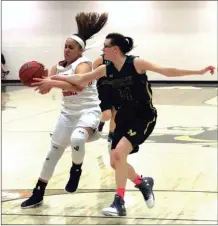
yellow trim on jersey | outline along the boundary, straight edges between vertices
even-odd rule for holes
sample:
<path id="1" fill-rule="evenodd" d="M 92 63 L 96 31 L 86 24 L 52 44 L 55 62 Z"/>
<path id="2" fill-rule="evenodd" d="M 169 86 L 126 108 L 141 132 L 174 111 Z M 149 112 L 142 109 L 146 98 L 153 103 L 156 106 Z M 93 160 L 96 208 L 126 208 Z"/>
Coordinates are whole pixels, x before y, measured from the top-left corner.
<path id="1" fill-rule="evenodd" d="M 149 96 L 151 102 L 152 99 L 152 95 L 150 91 L 149 92 L 148 82 L 146 80 L 146 90 Z"/>
<path id="2" fill-rule="evenodd" d="M 148 122 L 147 125 L 146 130 L 145 128 L 144 133 L 145 135 L 147 131 L 150 124 L 154 122 L 155 122 L 156 118 L 155 115 L 153 119 L 153 120 Z"/>
<path id="3" fill-rule="evenodd" d="M 152 104 L 152 95 L 150 91 L 149 92 L 148 81 L 146 81 L 146 90 L 149 96 L 150 100 L 149 99 L 150 107 L 154 110 L 155 109 Z"/>

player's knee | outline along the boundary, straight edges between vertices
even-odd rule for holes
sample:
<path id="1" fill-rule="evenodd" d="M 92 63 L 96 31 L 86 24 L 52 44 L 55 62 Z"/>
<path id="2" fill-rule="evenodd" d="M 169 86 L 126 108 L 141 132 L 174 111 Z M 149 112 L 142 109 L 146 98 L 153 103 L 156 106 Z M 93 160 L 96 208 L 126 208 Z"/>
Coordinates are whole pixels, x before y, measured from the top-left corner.
<path id="1" fill-rule="evenodd" d="M 78 164 L 82 163 L 84 158 L 85 152 L 85 143 L 88 139 L 89 135 L 87 131 L 85 129 L 81 128 L 76 128 L 72 134 L 71 139 L 72 156 L 73 160 L 74 163 Z"/>
<path id="2" fill-rule="evenodd" d="M 46 160 L 52 160 L 55 165 L 56 165 L 58 161 L 61 157 L 66 147 L 61 146 L 56 144 L 53 142 L 51 142 L 51 146 L 50 150 L 47 155 Z"/>
<path id="3" fill-rule="evenodd" d="M 111 110 L 106 110 L 102 112 L 102 121 L 107 121 L 111 119 L 112 113 L 111 115 Z"/>
<path id="4" fill-rule="evenodd" d="M 111 167 L 115 170 L 116 169 L 115 166 L 115 162 L 113 161 L 110 162 Z"/>
<path id="5" fill-rule="evenodd" d="M 111 152 L 110 154 L 110 164 L 113 169 L 115 169 L 115 163 L 114 158 Z"/>
<path id="6" fill-rule="evenodd" d="M 78 138 L 72 137 L 71 140 L 71 145 L 72 149 L 73 149 L 78 152 L 81 151 L 83 151 L 85 144 L 85 139 L 83 138 Z"/>
<path id="7" fill-rule="evenodd" d="M 111 154 L 112 156 L 112 160 L 113 158 L 115 162 L 119 162 L 125 159 L 125 154 L 123 153 L 122 152 L 119 148 L 117 148 L 113 150 Z"/>
<path id="8" fill-rule="evenodd" d="M 54 146 L 59 148 L 57 149 L 66 149 L 69 144 L 69 137 L 65 137 L 61 136 L 59 132 L 55 131 L 54 133 L 50 134 L 51 136 L 51 145 L 55 145 Z"/>

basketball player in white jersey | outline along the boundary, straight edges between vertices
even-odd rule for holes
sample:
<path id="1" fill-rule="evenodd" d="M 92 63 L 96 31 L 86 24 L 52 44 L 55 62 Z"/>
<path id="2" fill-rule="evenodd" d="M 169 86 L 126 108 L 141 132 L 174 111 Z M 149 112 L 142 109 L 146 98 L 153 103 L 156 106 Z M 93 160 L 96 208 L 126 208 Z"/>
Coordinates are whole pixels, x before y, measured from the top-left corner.
<path id="1" fill-rule="evenodd" d="M 101 112 L 99 104 L 98 94 L 95 81 L 90 83 L 84 87 L 75 86 L 65 82 L 59 82 L 58 80 L 55 87 L 63 89 L 63 95 L 61 113 L 51 138 L 51 146 L 43 165 L 42 171 L 35 187 L 33 190 L 32 196 L 21 204 L 21 208 L 29 208 L 39 206 L 43 201 L 44 193 L 49 180 L 52 176 L 57 163 L 63 154 L 66 147 L 70 145 L 72 149 L 72 166 L 70 172 L 70 176 L 65 188 L 66 192 L 73 192 L 77 190 L 82 171 L 81 167 L 84 159 L 85 151 L 85 143 L 90 139 L 97 128 L 100 121 Z M 87 40 L 102 29 L 107 22 L 108 16 L 106 13 L 101 14 L 95 13 L 81 13 L 76 15 L 76 20 L 78 28 L 78 34 L 74 34 L 65 41 L 64 60 L 60 62 L 52 68 L 50 75 L 54 75 L 57 74 L 66 76 L 74 74 L 92 72 L 92 62 L 86 57 L 82 56 Z M 52 87 L 47 87 L 40 93 L 43 94 L 49 93 Z"/>

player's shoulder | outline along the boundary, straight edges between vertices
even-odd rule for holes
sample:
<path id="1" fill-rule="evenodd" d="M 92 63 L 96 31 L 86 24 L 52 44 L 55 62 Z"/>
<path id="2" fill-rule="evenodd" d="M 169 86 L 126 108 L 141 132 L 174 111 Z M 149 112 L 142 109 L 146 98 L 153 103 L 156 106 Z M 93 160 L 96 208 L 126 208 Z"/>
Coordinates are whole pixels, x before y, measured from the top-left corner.
<path id="1" fill-rule="evenodd" d="M 131 63 L 135 63 L 133 62 L 138 61 L 139 58 L 140 60 L 139 56 L 133 55 L 127 55 L 127 62 Z"/>
<path id="2" fill-rule="evenodd" d="M 88 63 L 92 62 L 89 58 L 85 56 L 82 56 L 75 61 L 77 63 L 84 63 L 82 62 L 86 63 L 88 62 Z"/>
<path id="3" fill-rule="evenodd" d="M 59 64 L 56 64 L 51 67 L 52 70 L 57 69 L 57 65 Z"/>
<path id="4" fill-rule="evenodd" d="M 133 56 L 133 54 L 130 58 L 130 61 L 134 64 L 135 68 L 139 67 L 143 62 L 144 61 L 141 57 L 140 59 L 140 56 Z"/>
<path id="5" fill-rule="evenodd" d="M 103 58 L 101 54 L 100 56 L 95 59 L 93 63 L 95 66 L 96 67 L 97 67 L 103 64 Z"/>
<path id="6" fill-rule="evenodd" d="M 57 68 L 56 69 L 60 70 L 66 67 L 67 63 L 65 60 L 63 60 L 59 61 L 56 65 L 52 66 Z"/>
<path id="7" fill-rule="evenodd" d="M 103 64 L 108 65 L 106 64 L 111 64 L 112 62 L 106 59 L 105 58 L 104 54 L 102 54 L 102 58 Z"/>
<path id="8" fill-rule="evenodd" d="M 81 56 L 81 57 L 76 60 L 76 61 L 71 64 L 73 69 L 77 69 L 75 68 L 79 67 L 86 66 L 84 67 L 88 66 L 92 68 L 93 64 L 91 60 L 88 58 L 84 56 Z"/>
<path id="9" fill-rule="evenodd" d="M 57 69 L 57 64 L 56 64 L 52 66 L 50 71 L 53 73 L 56 73 Z"/>

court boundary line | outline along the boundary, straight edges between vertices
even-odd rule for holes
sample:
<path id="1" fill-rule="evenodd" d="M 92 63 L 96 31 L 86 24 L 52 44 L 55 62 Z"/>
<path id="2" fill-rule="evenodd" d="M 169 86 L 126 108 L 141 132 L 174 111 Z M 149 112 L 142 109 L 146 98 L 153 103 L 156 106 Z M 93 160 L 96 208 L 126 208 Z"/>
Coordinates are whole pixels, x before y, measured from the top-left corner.
<path id="1" fill-rule="evenodd" d="M 97 218 L 106 219 L 104 218 L 113 219 L 120 219 L 137 220 L 152 220 L 152 221 L 156 220 L 169 221 L 169 220 L 174 221 L 191 221 L 195 222 L 199 221 L 206 222 L 218 222 L 217 220 L 211 220 L 203 219 L 205 220 L 199 219 L 191 219 L 169 218 L 161 218 L 143 217 L 122 217 L 116 216 L 118 217 L 110 216 L 95 216 L 77 215 L 69 215 L 63 214 L 65 215 L 56 214 L 58 215 L 50 214 L 34 214 L 26 213 L 28 214 L 16 213 L 2 213 L 2 215 L 9 216 L 13 215 L 14 216 L 20 216 L 45 217 L 52 217 L 77 218 L 88 218 L 86 217 L 93 218 Z"/>
<path id="2" fill-rule="evenodd" d="M 76 192 L 72 193 L 68 193 L 63 189 L 47 189 L 47 191 L 44 196 L 48 196 L 65 195 L 72 195 L 88 193 L 111 193 L 116 191 L 116 189 L 78 189 Z M 181 193 L 198 193 L 213 194 L 217 194 L 218 196 L 218 191 L 192 190 L 177 190 L 157 189 L 152 191 L 157 192 L 169 192 L 176 193 L 174 192 Z M 2 190 L 2 193 L 5 192 L 17 194 L 16 193 L 32 193 L 32 189 L 11 189 L 9 190 Z M 4 199 L 5 200 L 1 200 L 2 203 L 15 201 L 27 198 L 28 197 L 23 196 L 20 194 L 20 197 Z M 138 190 L 131 189 L 127 189 L 126 192 L 138 192 Z M 55 192 L 59 191 L 61 193 L 54 193 L 52 194 L 48 192 L 51 191 Z"/>

